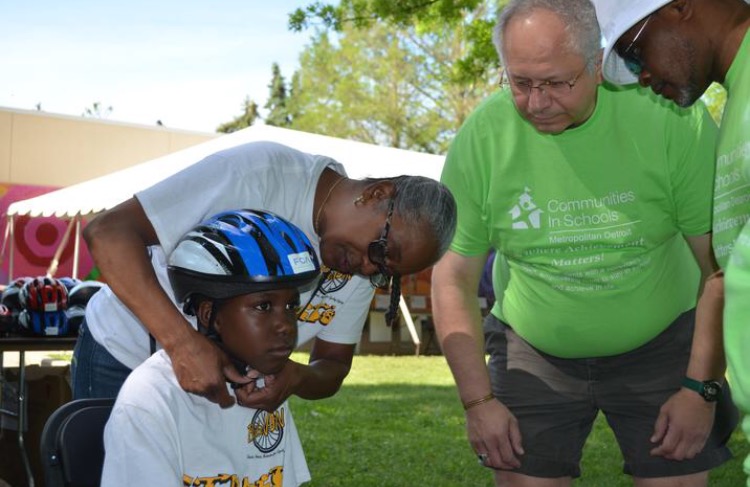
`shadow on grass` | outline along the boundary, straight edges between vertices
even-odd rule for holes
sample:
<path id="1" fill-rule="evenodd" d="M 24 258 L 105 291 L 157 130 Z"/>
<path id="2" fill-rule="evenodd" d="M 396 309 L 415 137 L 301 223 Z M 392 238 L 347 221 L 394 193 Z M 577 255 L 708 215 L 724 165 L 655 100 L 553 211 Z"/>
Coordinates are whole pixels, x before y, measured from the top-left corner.
<path id="1" fill-rule="evenodd" d="M 479 466 L 465 436 L 464 415 L 454 386 L 383 384 L 379 385 L 345 385 L 335 397 L 318 401 L 308 401 L 292 398 L 292 409 L 302 440 L 313 479 L 307 487 L 481 487 L 494 485 L 491 472 Z M 605 421 L 600 416 L 585 447 L 582 468 L 584 476 L 573 485 L 614 487 L 632 485 L 630 478 L 623 475 L 619 449 Z M 730 444 L 736 458 L 712 473 L 709 486 L 736 487 L 745 483 L 740 463 L 750 450 L 741 433 L 736 431 Z"/>

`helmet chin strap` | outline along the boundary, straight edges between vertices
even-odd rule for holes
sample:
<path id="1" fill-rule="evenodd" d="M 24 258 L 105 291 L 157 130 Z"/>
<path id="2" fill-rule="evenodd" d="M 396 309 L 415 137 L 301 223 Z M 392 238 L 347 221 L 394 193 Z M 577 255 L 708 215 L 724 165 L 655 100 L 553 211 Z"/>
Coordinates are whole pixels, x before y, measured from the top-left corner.
<path id="1" fill-rule="evenodd" d="M 212 301 L 212 306 L 209 318 L 208 328 L 205 328 L 199 324 L 198 328 L 202 334 L 214 342 L 229 358 L 235 368 L 240 375 L 246 375 L 251 368 L 250 366 L 231 352 L 224 344 L 214 325 L 218 309 L 217 301 Z M 226 380 L 231 384 L 231 387 L 235 389 L 243 385 Z"/>

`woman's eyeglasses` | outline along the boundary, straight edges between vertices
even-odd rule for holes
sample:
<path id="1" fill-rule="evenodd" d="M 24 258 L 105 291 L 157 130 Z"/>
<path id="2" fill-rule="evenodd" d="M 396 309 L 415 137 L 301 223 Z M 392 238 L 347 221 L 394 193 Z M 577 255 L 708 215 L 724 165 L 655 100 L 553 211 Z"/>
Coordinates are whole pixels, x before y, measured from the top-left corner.
<path id="1" fill-rule="evenodd" d="M 386 267 L 386 261 L 388 254 L 388 247 L 387 240 L 390 229 L 392 215 L 394 208 L 394 198 L 390 198 L 387 215 L 384 227 L 379 238 L 371 242 L 368 246 L 368 259 L 378 267 L 379 273 L 370 276 L 370 281 L 373 286 L 380 289 L 388 289 L 393 275 Z"/>

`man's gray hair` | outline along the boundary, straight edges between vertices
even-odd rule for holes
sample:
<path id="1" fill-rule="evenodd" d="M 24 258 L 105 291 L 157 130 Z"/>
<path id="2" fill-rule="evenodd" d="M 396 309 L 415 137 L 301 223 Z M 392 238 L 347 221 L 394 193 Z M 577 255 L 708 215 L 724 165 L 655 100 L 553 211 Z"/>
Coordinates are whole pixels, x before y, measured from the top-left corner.
<path id="1" fill-rule="evenodd" d="M 505 66 L 502 48 L 503 35 L 510 21 L 519 16 L 525 16 L 538 9 L 547 10 L 557 15 L 565 25 L 569 40 L 568 48 L 572 51 L 578 53 L 585 59 L 588 70 L 593 73 L 600 58 L 601 44 L 601 34 L 594 7 L 590 0 L 511 0 L 500 12 L 493 33 L 493 42 L 503 66 Z"/>
<path id="2" fill-rule="evenodd" d="M 394 211 L 403 221 L 409 225 L 419 226 L 424 225 L 430 230 L 438 246 L 438 257 L 442 256 L 447 250 L 453 238 L 455 232 L 457 219 L 457 210 L 455 201 L 449 189 L 443 184 L 428 177 L 404 175 L 388 179 L 394 184 L 395 192 Z"/>

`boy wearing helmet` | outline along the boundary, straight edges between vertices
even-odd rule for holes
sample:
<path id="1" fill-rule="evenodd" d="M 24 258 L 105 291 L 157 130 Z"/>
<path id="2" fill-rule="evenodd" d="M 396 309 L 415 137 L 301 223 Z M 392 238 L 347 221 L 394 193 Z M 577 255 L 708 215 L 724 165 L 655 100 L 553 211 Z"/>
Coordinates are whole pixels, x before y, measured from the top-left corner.
<path id="1" fill-rule="evenodd" d="M 135 369 L 122 387 L 105 431 L 106 453 L 102 485 L 175 485 L 181 481 L 186 485 L 230 483 L 240 485 L 296 486 L 311 479 L 294 422 L 286 401 L 271 412 L 247 408 L 219 409 L 206 398 L 186 392 L 180 387 L 168 355 L 162 349 Z M 319 275 L 319 264 L 309 240 L 297 227 L 269 212 L 240 210 L 221 213 L 196 226 L 181 239 L 169 259 L 168 274 L 176 299 L 183 304 L 185 312 L 196 317 L 199 330 L 223 349 L 243 375 L 256 379 L 256 387 L 262 387 L 264 375 L 276 374 L 283 368 L 296 344 L 297 332 L 296 316 L 300 303 L 299 288 L 310 285 Z"/>

